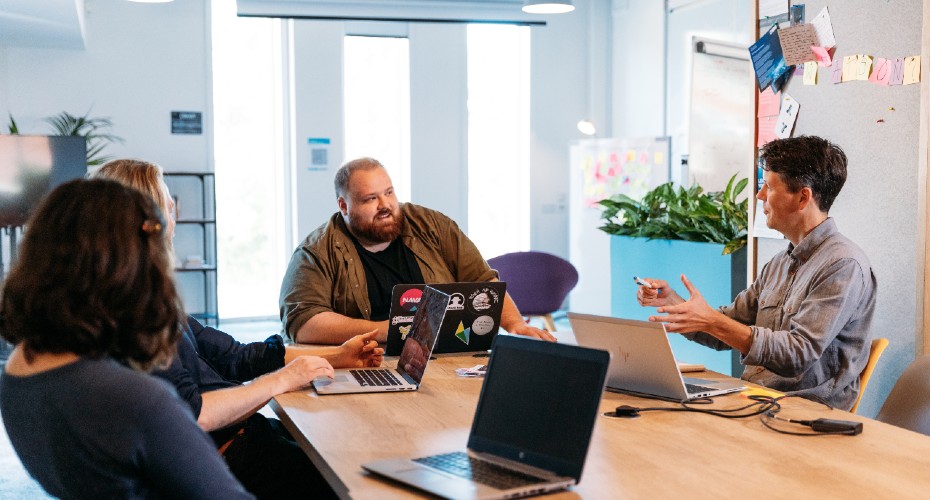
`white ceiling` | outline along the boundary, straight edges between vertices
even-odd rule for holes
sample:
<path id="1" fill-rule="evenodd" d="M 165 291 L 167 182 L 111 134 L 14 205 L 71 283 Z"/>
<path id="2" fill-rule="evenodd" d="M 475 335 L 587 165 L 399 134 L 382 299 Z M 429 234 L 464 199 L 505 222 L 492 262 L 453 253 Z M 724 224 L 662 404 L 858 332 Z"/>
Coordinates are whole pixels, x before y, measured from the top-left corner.
<path id="1" fill-rule="evenodd" d="M 0 46 L 17 46 L 84 49 L 84 0 L 0 0 Z"/>

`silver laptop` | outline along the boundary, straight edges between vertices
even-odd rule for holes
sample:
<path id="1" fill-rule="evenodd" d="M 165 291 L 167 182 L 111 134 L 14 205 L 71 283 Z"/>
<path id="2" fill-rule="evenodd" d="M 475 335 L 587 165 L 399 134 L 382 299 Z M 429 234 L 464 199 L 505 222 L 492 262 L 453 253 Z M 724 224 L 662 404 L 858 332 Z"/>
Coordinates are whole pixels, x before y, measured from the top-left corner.
<path id="1" fill-rule="evenodd" d="M 418 389 L 436 343 L 450 296 L 431 287 L 426 286 L 403 347 L 396 369 L 376 368 L 341 369 L 335 370 L 333 379 L 314 379 L 313 385 L 319 395 L 336 394 L 380 392 L 413 391 Z"/>
<path id="2" fill-rule="evenodd" d="M 684 400 L 716 396 L 739 391 L 745 388 L 738 380 L 712 380 L 682 376 L 672 350 L 663 323 L 647 322 L 573 313 L 569 312 L 568 317 L 578 344 L 606 350 L 613 355 L 608 375 L 607 388 L 676 400 Z"/>
<path id="3" fill-rule="evenodd" d="M 363 464 L 365 469 L 443 497 L 458 499 L 483 498 L 513 498 L 567 488 L 579 483 L 599 406 L 610 356 L 606 351 L 500 334 L 495 341 L 470 433 L 467 450 L 413 459 L 406 458 L 392 459 Z"/>

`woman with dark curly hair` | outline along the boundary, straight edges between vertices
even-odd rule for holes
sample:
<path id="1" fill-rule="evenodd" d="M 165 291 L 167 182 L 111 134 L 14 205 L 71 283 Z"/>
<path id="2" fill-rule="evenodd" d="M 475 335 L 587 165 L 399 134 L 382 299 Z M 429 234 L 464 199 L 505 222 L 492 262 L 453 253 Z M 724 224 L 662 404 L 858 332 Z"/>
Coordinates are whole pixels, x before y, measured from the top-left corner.
<path id="1" fill-rule="evenodd" d="M 142 372 L 168 363 L 175 353 L 183 314 L 175 287 L 165 235 L 166 223 L 154 201 L 140 192 L 106 180 L 78 180 L 64 184 L 48 195 L 28 223 L 18 260 L 5 281 L 0 309 L 0 335 L 16 345 L 0 377 L 0 411 L 12 445 L 26 468 L 48 493 L 60 498 L 126 498 L 173 497 L 196 498 L 250 498 L 228 470 L 208 437 L 198 428 L 188 409 L 165 383 Z"/>

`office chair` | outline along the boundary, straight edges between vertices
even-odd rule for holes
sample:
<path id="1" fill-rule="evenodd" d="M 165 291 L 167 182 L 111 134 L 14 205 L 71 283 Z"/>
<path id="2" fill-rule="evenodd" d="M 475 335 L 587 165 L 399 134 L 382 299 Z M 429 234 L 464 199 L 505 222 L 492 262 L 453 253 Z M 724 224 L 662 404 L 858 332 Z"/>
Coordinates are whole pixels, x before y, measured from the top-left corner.
<path id="1" fill-rule="evenodd" d="M 554 332 L 556 328 L 551 314 L 559 309 L 569 293 L 578 282 L 578 273 L 574 266 L 566 260 L 551 254 L 535 251 L 509 253 L 489 259 L 488 264 L 499 273 L 501 281 L 507 282 L 507 291 L 523 315 L 529 317 L 537 316 L 542 318 L 547 330 Z"/>
<path id="2" fill-rule="evenodd" d="M 856 402 L 850 410 L 851 413 L 856 413 L 861 400 L 879 358 L 890 342 L 885 338 L 878 338 L 872 340 L 868 362 L 859 377 L 859 393 Z"/>
<path id="3" fill-rule="evenodd" d="M 912 364 L 907 367 L 892 389 L 876 418 L 877 420 L 930 436 L 930 355 L 925 355 L 916 359 Z"/>

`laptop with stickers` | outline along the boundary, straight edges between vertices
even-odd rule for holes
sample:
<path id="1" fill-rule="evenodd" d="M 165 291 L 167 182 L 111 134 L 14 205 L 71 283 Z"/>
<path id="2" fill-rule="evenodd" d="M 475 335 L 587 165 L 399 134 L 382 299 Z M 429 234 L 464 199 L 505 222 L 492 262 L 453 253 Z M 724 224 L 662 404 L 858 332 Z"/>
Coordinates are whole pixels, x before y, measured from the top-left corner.
<path id="1" fill-rule="evenodd" d="M 490 282 L 460 282 L 428 285 L 450 296 L 445 319 L 442 324 L 434 354 L 472 352 L 480 352 L 489 350 L 499 330 L 507 283 L 498 281 Z M 393 288 L 387 340 L 385 348 L 386 355 L 392 356 L 399 355 L 422 297 L 424 284 L 399 284 Z"/>
<path id="2" fill-rule="evenodd" d="M 376 368 L 336 369 L 332 379 L 314 379 L 313 385 L 319 395 L 359 393 L 413 391 L 418 389 L 436 343 L 438 333 L 443 323 L 449 296 L 431 287 L 426 287 L 422 295 L 419 307 L 413 318 L 409 333 L 405 340 L 396 369 Z"/>

